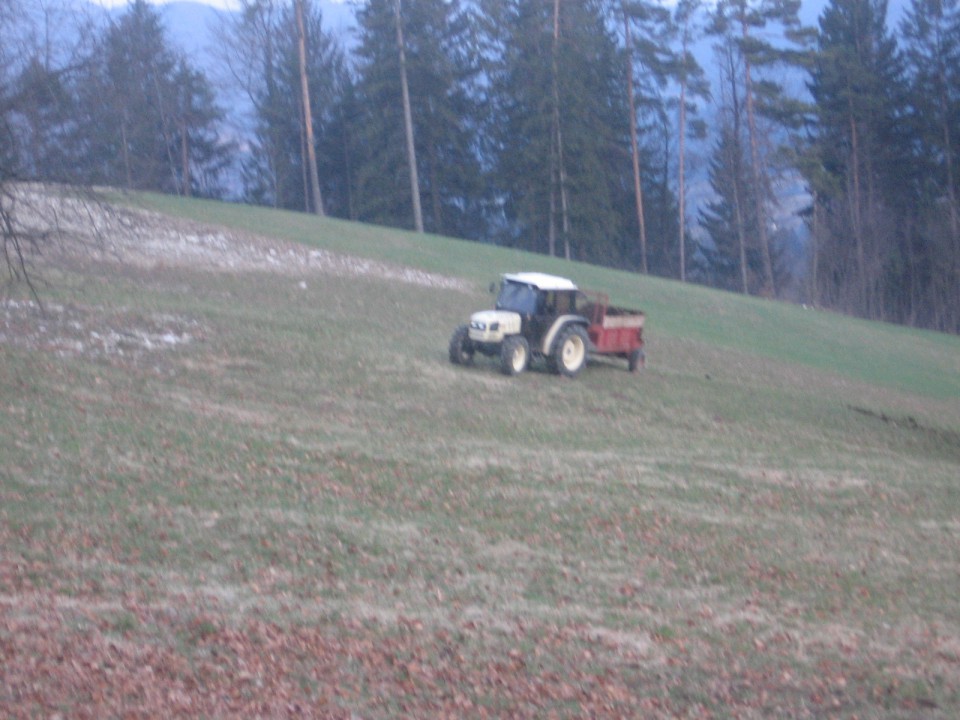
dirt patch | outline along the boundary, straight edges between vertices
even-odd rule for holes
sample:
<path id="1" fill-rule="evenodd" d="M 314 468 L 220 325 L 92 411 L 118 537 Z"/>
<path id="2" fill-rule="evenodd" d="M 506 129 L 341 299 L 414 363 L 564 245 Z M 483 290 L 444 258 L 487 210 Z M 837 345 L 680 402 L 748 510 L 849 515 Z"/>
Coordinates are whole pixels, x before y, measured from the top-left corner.
<path id="1" fill-rule="evenodd" d="M 14 195 L 14 214 L 20 232 L 35 238 L 49 260 L 92 253 L 103 259 L 148 268 L 173 266 L 212 272 L 272 272 L 300 276 L 322 273 L 344 276 L 372 276 L 387 280 L 437 288 L 467 291 L 467 284 L 461 279 L 411 268 L 308 247 L 300 244 L 175 218 L 148 211 L 113 205 L 92 195 L 76 195 L 39 185 L 23 184 Z"/>
<path id="2" fill-rule="evenodd" d="M 435 288 L 467 291 L 467 284 L 459 279 L 279 240 L 173 218 L 147 211 L 113 205 L 92 194 L 79 194 L 41 185 L 22 184 L 13 195 L 16 230 L 28 239 L 31 265 L 43 273 L 43 267 L 91 260 L 150 270 L 171 267 L 218 273 L 272 272 L 301 278 L 301 286 L 311 276 L 323 274 L 345 277 L 365 276 Z M 140 316 L 111 313 L 100 308 L 56 305 L 10 299 L 0 303 L 0 344 L 47 351 L 62 356 L 79 356 L 135 363 L 148 355 L 187 344 L 203 336 L 204 331 L 195 319 L 162 315 Z"/>
<path id="3" fill-rule="evenodd" d="M 97 308 L 91 308 L 74 305 L 41 305 L 32 301 L 8 300 L 0 303 L 0 343 L 23 348 L 43 350 L 59 356 L 81 356 L 93 359 L 115 360 L 127 364 L 136 364 L 152 354 L 190 343 L 203 336 L 204 331 L 196 320 L 180 316 L 159 314 L 145 316 L 133 313 L 109 313 Z"/>

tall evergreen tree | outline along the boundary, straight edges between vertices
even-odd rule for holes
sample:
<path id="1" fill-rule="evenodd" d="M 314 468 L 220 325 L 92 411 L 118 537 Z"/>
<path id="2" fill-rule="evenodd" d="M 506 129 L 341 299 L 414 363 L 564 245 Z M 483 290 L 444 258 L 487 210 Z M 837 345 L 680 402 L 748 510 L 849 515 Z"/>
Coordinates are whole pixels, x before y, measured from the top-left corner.
<path id="1" fill-rule="evenodd" d="M 720 135 L 716 142 L 710 168 L 710 182 L 716 197 L 700 211 L 701 224 L 708 234 L 710 242 L 701 244 L 701 254 L 706 260 L 705 274 L 713 285 L 747 294 L 755 291 L 759 286 L 757 278 L 762 276 L 762 268 L 758 264 L 760 257 L 757 228 L 756 204 L 751 202 L 749 164 L 745 147 L 744 114 L 739 64 L 742 58 L 731 44 L 721 44 L 715 48 L 720 70 L 720 105 L 718 109 Z"/>
<path id="2" fill-rule="evenodd" d="M 11 126 L 16 128 L 19 172 L 23 177 L 61 181 L 69 180 L 71 171 L 76 165 L 75 149 L 70 139 L 76 135 L 75 99 L 70 74 L 65 70 L 44 67 L 38 56 L 33 56 L 11 86 L 11 116 L 15 119 Z"/>
<path id="3" fill-rule="evenodd" d="M 177 190 L 187 196 L 195 195 L 218 198 L 222 193 L 221 176 L 229 165 L 236 150 L 234 143 L 224 140 L 222 134 L 223 111 L 217 104 L 213 88 L 202 73 L 192 68 L 181 56 L 177 61 L 176 69 L 172 79 L 172 104 L 171 113 L 174 126 L 174 143 L 177 157 Z"/>
<path id="4" fill-rule="evenodd" d="M 817 107 L 812 150 L 814 161 L 805 163 L 805 171 L 815 198 L 817 283 L 815 300 L 842 310 L 875 318 L 893 319 L 894 311 L 889 302 L 901 280 L 901 254 L 909 227 L 915 223 L 914 210 L 918 178 L 907 131 L 904 75 L 895 42 L 886 30 L 886 0 L 832 0 L 820 18 L 819 44 L 810 89 Z"/>
<path id="5" fill-rule="evenodd" d="M 145 0 L 135 0 L 125 12 L 107 29 L 96 57 L 95 74 L 83 84 L 85 116 L 82 123 L 91 130 L 88 163 L 94 181 L 121 185 L 133 189 L 173 189 L 175 174 L 175 159 L 171 154 L 174 129 L 170 115 L 171 104 L 169 79 L 175 70 L 176 58 L 167 43 L 159 15 Z"/>
<path id="6" fill-rule="evenodd" d="M 918 192 L 922 216 L 910 258 L 910 274 L 907 319 L 938 329 L 960 332 L 960 4 L 955 0 L 913 0 L 905 14 L 900 27 L 909 85 L 911 127 L 920 162 L 920 175 L 924 180 Z"/>
<path id="7" fill-rule="evenodd" d="M 747 164 L 741 134 L 735 126 L 725 122 L 719 128 L 720 134 L 710 163 L 709 178 L 714 197 L 700 211 L 700 224 L 709 236 L 710 242 L 702 245 L 700 250 L 706 261 L 705 273 L 708 283 L 718 288 L 745 293 L 757 284 L 756 279 L 763 271 L 758 247 L 747 244 L 746 237 L 755 234 L 756 217 L 753 204 L 744 201 L 748 195 L 749 179 L 746 172 Z"/>
<path id="8" fill-rule="evenodd" d="M 227 150 L 219 141 L 216 130 L 223 113 L 213 102 L 213 92 L 204 76 L 170 48 L 158 13 L 144 0 L 135 0 L 121 16 L 107 27 L 86 66 L 87 72 L 77 78 L 77 135 L 73 140 L 81 153 L 73 177 L 78 180 L 117 185 L 129 188 L 181 192 L 199 190 L 201 178 L 205 194 L 217 194 L 215 177 L 224 164 Z"/>
<path id="9" fill-rule="evenodd" d="M 513 245 L 547 253 L 551 227 L 569 229 L 565 239 L 577 259 L 613 264 L 620 263 L 635 243 L 626 239 L 623 225 L 633 199 L 627 157 L 629 150 L 624 64 L 618 53 L 615 38 L 607 26 L 603 2 L 559 3 L 559 14 L 553 0 L 503 0 L 485 4 L 490 100 L 498 198 L 502 198 Z"/>
<path id="10" fill-rule="evenodd" d="M 478 74 L 474 56 L 475 43 L 472 17 L 457 0 L 403 0 L 401 17 L 406 71 L 424 224 L 427 231 L 472 238 L 484 237 L 482 217 L 484 192 L 479 160 L 474 87 Z M 356 132 L 361 155 L 356 156 L 354 206 L 359 219 L 404 227 L 413 227 L 410 199 L 410 176 L 407 158 L 395 0 L 370 0 L 358 9 L 359 34 L 357 91 L 361 116 Z"/>

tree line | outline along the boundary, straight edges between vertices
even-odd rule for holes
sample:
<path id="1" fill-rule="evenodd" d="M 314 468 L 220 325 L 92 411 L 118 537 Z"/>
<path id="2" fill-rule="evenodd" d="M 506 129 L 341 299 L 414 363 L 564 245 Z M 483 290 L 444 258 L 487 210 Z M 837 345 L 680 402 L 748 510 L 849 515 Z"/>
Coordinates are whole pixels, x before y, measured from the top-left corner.
<path id="1" fill-rule="evenodd" d="M 813 28 L 800 23 L 800 0 L 681 0 L 670 6 L 648 0 L 370 0 L 356 4 L 356 35 L 349 47 L 325 26 L 320 8 L 308 0 L 241 0 L 239 11 L 224 15 L 217 34 L 218 77 L 210 78 L 172 44 L 155 8 L 137 0 L 103 24 L 73 19 L 71 40 L 51 43 L 51 29 L 65 26 L 52 5 L 24 14 L 25 0 L 0 0 L 0 181 L 31 179 L 219 197 L 482 241 L 770 297 L 786 297 L 850 314 L 960 333 L 960 13 L 957 0 L 912 0 L 897 28 L 889 29 L 885 0 L 829 0 Z M 690 202 L 693 143 L 705 148 L 710 197 L 695 208 Z M 244 135 L 226 132 L 231 115 L 218 92 L 228 84 L 251 108 Z M 801 196 L 802 233 L 782 222 L 786 195 Z M 693 49 L 710 46 L 712 63 L 702 68 Z"/>

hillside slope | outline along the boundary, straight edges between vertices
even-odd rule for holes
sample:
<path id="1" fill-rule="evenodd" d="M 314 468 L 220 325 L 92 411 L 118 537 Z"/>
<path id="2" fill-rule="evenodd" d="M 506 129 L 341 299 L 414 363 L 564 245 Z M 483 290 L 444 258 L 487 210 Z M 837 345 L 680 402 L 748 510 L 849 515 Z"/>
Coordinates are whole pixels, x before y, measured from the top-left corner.
<path id="1" fill-rule="evenodd" d="M 958 340 L 479 245 L 248 207 L 147 196 L 136 198 L 150 213 L 123 210 L 97 217 L 100 233 L 89 233 L 90 211 L 59 214 L 67 234 L 94 249 L 46 256 L 46 316 L 24 296 L 6 301 L 0 316 L 0 458 L 0 714 L 10 717 L 165 713 L 175 717 L 238 715 L 600 717 L 955 717 L 960 707 L 960 597 L 957 592 L 960 450 Z M 491 301 L 485 286 L 502 271 L 555 271 L 648 312 L 649 369 L 631 376 L 620 361 L 596 361 L 573 382 L 538 370 L 507 379 L 490 362 L 463 369 L 447 362 L 445 345 L 455 324 Z"/>
<path id="2" fill-rule="evenodd" d="M 294 242 L 374 259 L 408 264 L 463 278 L 483 288 L 500 273 L 529 267 L 573 277 L 581 286 L 606 290 L 618 304 L 646 309 L 658 337 L 706 343 L 763 358 L 807 366 L 824 372 L 945 400 L 960 399 L 960 338 L 892 325 L 869 322 L 803 307 L 767 301 L 673 282 L 479 244 L 433 236 L 423 236 L 332 219 L 322 219 L 231 204 L 195 202 L 185 203 L 161 196 L 144 198 L 147 207 L 161 211 L 172 211 L 197 220 L 256 232 Z"/>

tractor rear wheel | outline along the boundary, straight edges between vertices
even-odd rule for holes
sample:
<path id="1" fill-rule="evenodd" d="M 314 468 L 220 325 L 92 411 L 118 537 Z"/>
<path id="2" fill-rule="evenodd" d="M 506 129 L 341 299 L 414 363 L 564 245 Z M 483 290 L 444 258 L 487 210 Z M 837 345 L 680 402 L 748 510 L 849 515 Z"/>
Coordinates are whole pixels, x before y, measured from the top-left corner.
<path id="1" fill-rule="evenodd" d="M 529 363 L 530 353 L 529 345 L 527 341 L 524 337 L 517 335 L 506 337 L 501 346 L 500 368 L 503 373 L 511 376 L 516 375 L 524 371 Z"/>
<path id="2" fill-rule="evenodd" d="M 572 325 L 562 329 L 555 343 L 550 365 L 559 373 L 568 377 L 574 377 L 581 371 L 588 361 L 588 348 L 589 340 L 585 329 L 578 325 Z"/>

